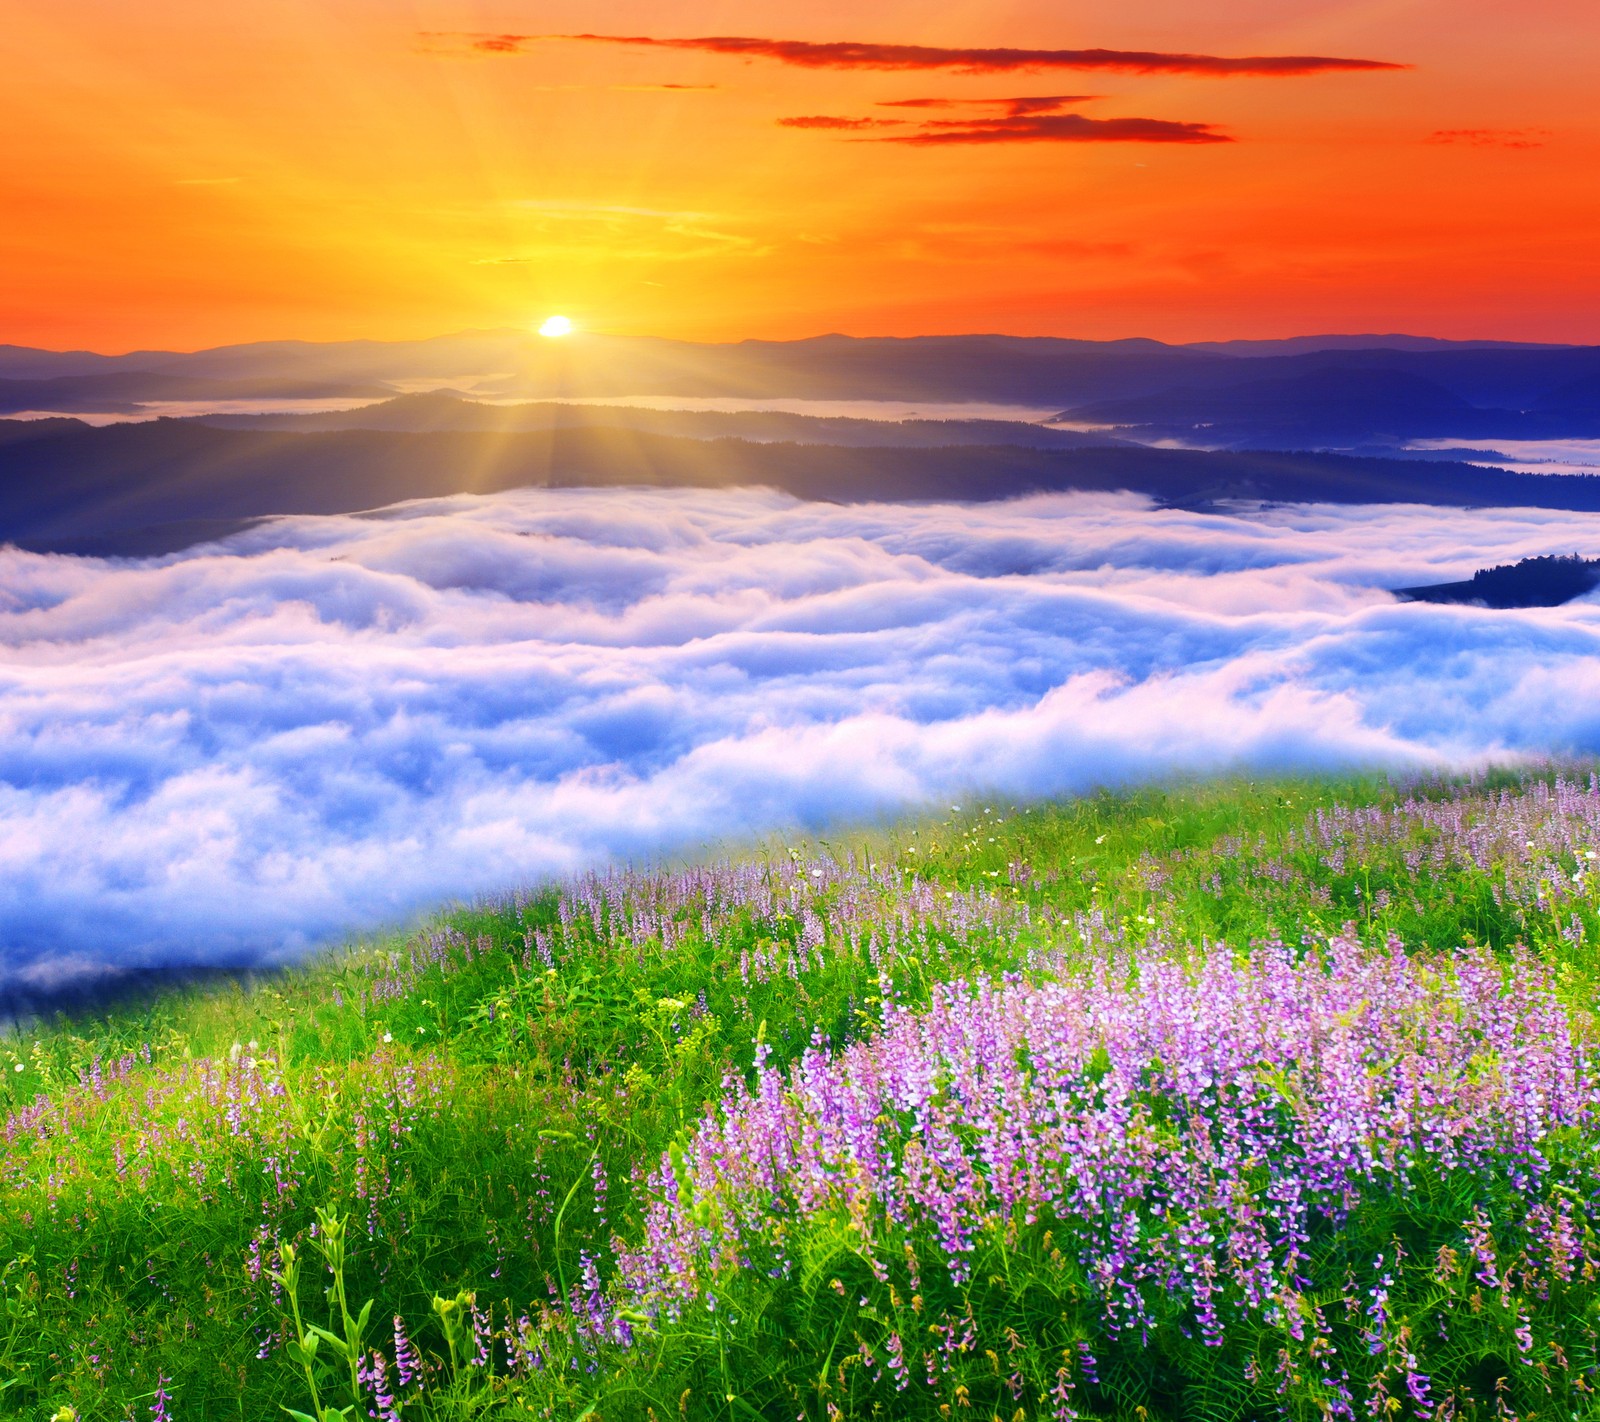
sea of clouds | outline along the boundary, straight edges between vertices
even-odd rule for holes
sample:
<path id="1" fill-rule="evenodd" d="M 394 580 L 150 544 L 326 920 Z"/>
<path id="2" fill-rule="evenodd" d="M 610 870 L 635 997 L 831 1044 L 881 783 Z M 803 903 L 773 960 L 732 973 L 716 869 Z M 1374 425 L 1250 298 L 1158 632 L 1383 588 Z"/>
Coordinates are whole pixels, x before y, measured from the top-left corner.
<path id="1" fill-rule="evenodd" d="M 1016 799 L 1165 774 L 1228 767 L 1441 766 L 1600 748 L 1600 601 L 1522 612 L 1398 603 L 1384 588 L 1464 577 L 1478 566 L 1600 542 L 1600 517 L 1531 511 L 1305 506 L 1206 514 L 1156 509 L 1136 496 L 1048 496 L 980 506 L 821 505 L 768 493 L 568 490 L 417 502 L 370 517 L 288 518 L 164 559 L 98 560 L 0 550 L 0 990 L 45 989 L 123 967 L 275 961 L 335 936 L 398 921 L 426 906 L 614 859 L 683 852 L 769 830 L 817 829 L 979 793 Z"/>

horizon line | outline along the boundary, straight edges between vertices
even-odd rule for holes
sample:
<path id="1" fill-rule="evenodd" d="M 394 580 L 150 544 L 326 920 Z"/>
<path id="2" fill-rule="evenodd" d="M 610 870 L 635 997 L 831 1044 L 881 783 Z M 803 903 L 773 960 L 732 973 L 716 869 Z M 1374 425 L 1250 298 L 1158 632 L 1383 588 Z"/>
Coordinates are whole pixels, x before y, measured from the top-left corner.
<path id="1" fill-rule="evenodd" d="M 1058 334 L 1022 334 L 1000 330 L 943 331 L 901 335 L 830 330 L 804 336 L 782 338 L 753 336 L 711 341 L 655 334 L 628 334 L 579 326 L 565 341 L 598 338 L 611 341 L 654 342 L 706 347 L 749 345 L 795 345 L 828 340 L 853 341 L 897 341 L 970 340 L 1057 341 L 1088 345 L 1111 345 L 1141 342 L 1174 349 L 1275 344 L 1312 340 L 1428 341 L 1451 346 L 1471 345 L 1544 349 L 1580 349 L 1600 347 L 1600 334 L 1590 341 L 1544 341 L 1492 336 L 1442 336 L 1420 331 L 1308 331 L 1282 336 L 1224 336 L 1175 341 L 1141 334 L 1106 337 L 1093 337 Z M 267 346 L 302 346 L 320 348 L 361 345 L 384 346 L 418 345 L 436 341 L 519 336 L 532 340 L 539 338 L 536 325 L 525 326 L 467 327 L 422 336 L 315 339 L 296 337 L 263 337 L 185 348 L 141 345 L 119 350 L 99 350 L 84 346 L 55 347 L 0 340 L 0 350 L 62 356 L 88 356 L 116 361 L 134 356 L 186 356 Z"/>

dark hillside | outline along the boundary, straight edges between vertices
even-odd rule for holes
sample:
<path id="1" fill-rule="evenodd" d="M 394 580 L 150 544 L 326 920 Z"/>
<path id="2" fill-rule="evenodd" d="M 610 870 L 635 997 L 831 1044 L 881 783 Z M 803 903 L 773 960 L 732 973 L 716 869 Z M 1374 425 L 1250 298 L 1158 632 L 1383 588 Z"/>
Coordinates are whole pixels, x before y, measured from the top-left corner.
<path id="1" fill-rule="evenodd" d="M 191 544 L 196 520 L 214 536 L 230 524 L 272 515 L 350 513 L 419 498 L 543 486 L 774 487 L 801 498 L 837 501 L 1001 499 L 1039 491 L 1128 489 L 1168 504 L 1192 506 L 1228 499 L 1351 502 L 1409 502 L 1450 506 L 1508 505 L 1600 510 L 1600 481 L 1577 476 L 1530 476 L 1460 464 L 1409 462 L 1315 454 L 1217 454 L 1132 447 L 1053 450 L 1020 447 L 866 448 L 674 438 L 624 430 L 586 428 L 519 433 L 344 431 L 310 434 L 223 430 L 184 420 L 74 427 L 17 442 L 0 438 L 0 538 L 29 548 L 104 553 L 157 551 Z"/>
<path id="2" fill-rule="evenodd" d="M 1133 399 L 1099 403 L 1067 412 L 1068 419 L 1119 426 L 1152 426 L 1234 431 L 1241 426 L 1263 440 L 1283 431 L 1306 431 L 1334 437 L 1367 435 L 1376 432 L 1416 434 L 1457 434 L 1476 430 L 1478 412 L 1459 396 L 1424 377 L 1402 371 L 1384 371 L 1342 366 L 1312 370 L 1283 377 L 1209 389 L 1183 387 Z"/>
<path id="3" fill-rule="evenodd" d="M 1396 591 L 1406 600 L 1439 603 L 1474 603 L 1497 609 L 1557 606 L 1593 591 L 1600 583 L 1600 559 L 1585 559 L 1575 554 L 1568 556 L 1540 556 L 1481 570 L 1465 581 L 1405 588 Z"/>

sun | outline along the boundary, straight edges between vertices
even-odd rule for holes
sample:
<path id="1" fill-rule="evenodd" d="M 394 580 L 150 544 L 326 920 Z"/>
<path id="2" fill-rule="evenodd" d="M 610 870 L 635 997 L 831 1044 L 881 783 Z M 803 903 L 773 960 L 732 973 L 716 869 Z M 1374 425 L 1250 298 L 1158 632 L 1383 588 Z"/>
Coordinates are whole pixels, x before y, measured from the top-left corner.
<path id="1" fill-rule="evenodd" d="M 564 337 L 572 334 L 574 327 L 572 321 L 564 315 L 550 315 L 538 329 L 540 335 L 551 338 Z"/>

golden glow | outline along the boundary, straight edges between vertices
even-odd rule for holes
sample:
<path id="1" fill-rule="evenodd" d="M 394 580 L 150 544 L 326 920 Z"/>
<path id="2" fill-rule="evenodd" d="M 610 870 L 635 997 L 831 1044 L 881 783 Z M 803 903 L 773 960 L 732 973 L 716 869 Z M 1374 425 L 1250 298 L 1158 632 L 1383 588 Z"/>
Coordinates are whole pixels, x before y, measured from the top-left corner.
<path id="1" fill-rule="evenodd" d="M 565 337 L 573 333 L 574 325 L 565 315 L 550 315 L 538 328 L 538 333 L 542 336 L 549 338 L 556 338 Z"/>
<path id="2" fill-rule="evenodd" d="M 786 0 L 746 8 L 721 0 L 542 0 L 535 6 L 460 0 L 283 0 L 247 7 L 164 0 L 10 0 L 0 32 L 0 131 L 29 137 L 0 147 L 0 343 L 95 349 L 183 348 L 260 339 L 394 339 L 509 325 L 506 312 L 580 311 L 582 331 L 706 340 L 973 331 L 1189 340 L 1347 331 L 1600 341 L 1600 106 L 1591 101 L 1600 12 L 1593 0 L 1307 0 L 1006 1 L 886 0 L 868 7 Z M 1181 73 L 832 70 L 708 52 L 494 38 L 512 24 L 543 33 L 735 35 L 939 46 L 1082 46 L 1224 55 L 1345 54 L 1412 65 L 1403 71 L 1236 78 Z M 1208 124 L 1233 142 L 895 142 L 928 122 L 1004 118 L 1007 96 L 1096 95 L 1061 111 L 1093 119 Z"/>

